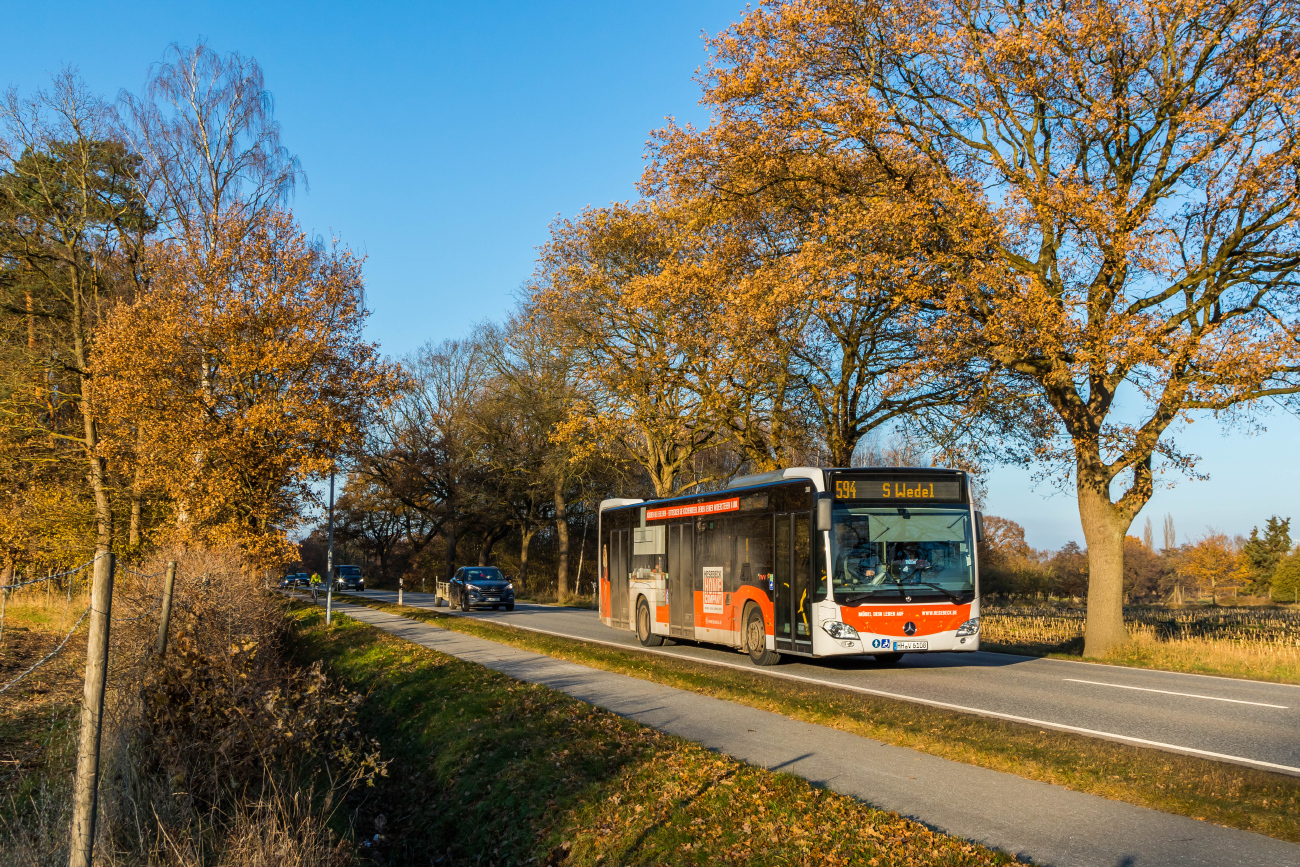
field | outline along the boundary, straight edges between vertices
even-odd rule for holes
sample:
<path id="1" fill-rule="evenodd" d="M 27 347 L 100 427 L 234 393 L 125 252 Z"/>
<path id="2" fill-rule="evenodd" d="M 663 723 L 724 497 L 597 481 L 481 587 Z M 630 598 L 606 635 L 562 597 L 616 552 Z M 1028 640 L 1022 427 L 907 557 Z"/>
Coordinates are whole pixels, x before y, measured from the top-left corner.
<path id="1" fill-rule="evenodd" d="M 1300 684 L 1300 609 L 1272 607 L 1201 607 L 1125 606 L 1125 617 L 1133 639 L 1100 660 L 1112 664 Z M 1027 606 L 987 606 L 982 609 L 982 645 L 984 649 L 1077 659 L 1083 650 L 1084 606 L 1048 605 Z"/>

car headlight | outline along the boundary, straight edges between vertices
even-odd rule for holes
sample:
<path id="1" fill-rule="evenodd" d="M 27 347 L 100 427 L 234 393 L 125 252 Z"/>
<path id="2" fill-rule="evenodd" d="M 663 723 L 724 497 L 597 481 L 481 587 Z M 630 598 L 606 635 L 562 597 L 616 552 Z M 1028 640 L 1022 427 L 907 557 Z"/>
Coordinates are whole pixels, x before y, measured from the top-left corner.
<path id="1" fill-rule="evenodd" d="M 981 618 L 977 617 L 966 621 L 959 627 L 956 633 L 958 637 L 974 635 L 978 632 Z"/>
<path id="2" fill-rule="evenodd" d="M 858 639 L 859 635 L 855 628 L 845 623 L 838 621 L 826 621 L 821 624 L 824 631 L 833 638 L 838 639 Z"/>
<path id="3" fill-rule="evenodd" d="M 466 589 L 473 592 L 479 592 L 480 588 L 478 586 L 470 584 L 471 585 L 466 585 Z"/>

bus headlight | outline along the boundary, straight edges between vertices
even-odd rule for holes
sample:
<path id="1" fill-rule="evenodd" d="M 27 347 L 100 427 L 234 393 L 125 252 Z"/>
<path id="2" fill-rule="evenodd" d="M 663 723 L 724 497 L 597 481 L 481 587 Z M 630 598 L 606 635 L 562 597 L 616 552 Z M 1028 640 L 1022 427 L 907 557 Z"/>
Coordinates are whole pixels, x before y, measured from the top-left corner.
<path id="1" fill-rule="evenodd" d="M 958 637 L 974 635 L 979 631 L 980 618 L 976 617 L 964 622 L 958 629 L 956 633 Z"/>
<path id="2" fill-rule="evenodd" d="M 845 623 L 838 621 L 828 621 L 821 623 L 823 630 L 833 638 L 838 639 L 858 639 L 860 634 L 851 626 Z"/>

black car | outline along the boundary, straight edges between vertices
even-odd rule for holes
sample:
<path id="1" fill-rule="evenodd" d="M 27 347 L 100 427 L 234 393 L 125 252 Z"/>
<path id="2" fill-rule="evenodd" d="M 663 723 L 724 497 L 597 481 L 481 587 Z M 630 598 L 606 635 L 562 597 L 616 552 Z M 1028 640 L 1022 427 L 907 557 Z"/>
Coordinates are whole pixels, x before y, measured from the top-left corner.
<path id="1" fill-rule="evenodd" d="M 309 586 L 310 582 L 310 577 L 305 573 L 288 574 L 280 583 L 280 588 L 284 589 L 288 589 L 301 586 Z"/>
<path id="2" fill-rule="evenodd" d="M 513 585 L 502 573 L 499 568 L 475 566 L 459 568 L 449 583 L 450 604 L 467 611 L 475 607 L 491 607 L 494 611 L 503 607 L 508 611 L 514 610 L 515 602 Z"/>
<path id="3" fill-rule="evenodd" d="M 356 591 L 360 592 L 365 590 L 365 583 L 360 567 L 353 565 L 341 565 L 334 568 L 334 591 Z"/>

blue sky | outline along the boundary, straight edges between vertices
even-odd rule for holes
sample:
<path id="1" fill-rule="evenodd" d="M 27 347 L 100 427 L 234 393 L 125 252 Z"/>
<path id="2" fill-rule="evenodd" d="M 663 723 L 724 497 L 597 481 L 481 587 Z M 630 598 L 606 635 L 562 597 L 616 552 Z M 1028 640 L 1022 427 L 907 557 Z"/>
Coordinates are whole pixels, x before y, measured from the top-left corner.
<path id="1" fill-rule="evenodd" d="M 260 61 L 288 147 L 300 156 L 310 183 L 293 204 L 307 229 L 339 238 L 366 256 L 372 336 L 390 353 L 401 355 L 428 341 L 452 337 L 509 309 L 555 216 L 633 196 L 648 133 L 670 115 L 681 121 L 708 122 L 691 75 L 706 60 L 701 34 L 719 32 L 745 8 L 738 0 L 662 0 L 656 3 L 484 3 L 63 3 L 25 4 L 6 11 L 6 50 L 0 54 L 0 85 L 30 90 L 66 64 L 75 65 L 91 87 L 111 97 L 121 88 L 136 90 L 169 43 L 191 44 L 203 37 L 215 51 L 237 50 Z M 1300 517 L 1300 467 L 1295 458 L 1300 419 L 1277 412 L 1261 436 L 1223 435 L 1213 421 L 1200 421 L 1179 439 L 1185 449 L 1202 455 L 1209 482 L 1186 482 L 1159 492 L 1134 529 L 1151 513 L 1158 532 L 1164 513 L 1173 514 L 1180 537 L 1195 537 L 1208 527 L 1243 534 L 1272 514 Z M 988 511 L 1020 521 L 1034 547 L 1054 547 L 1081 536 L 1073 496 L 1033 485 L 1027 472 L 1002 468 L 989 481 Z"/>

